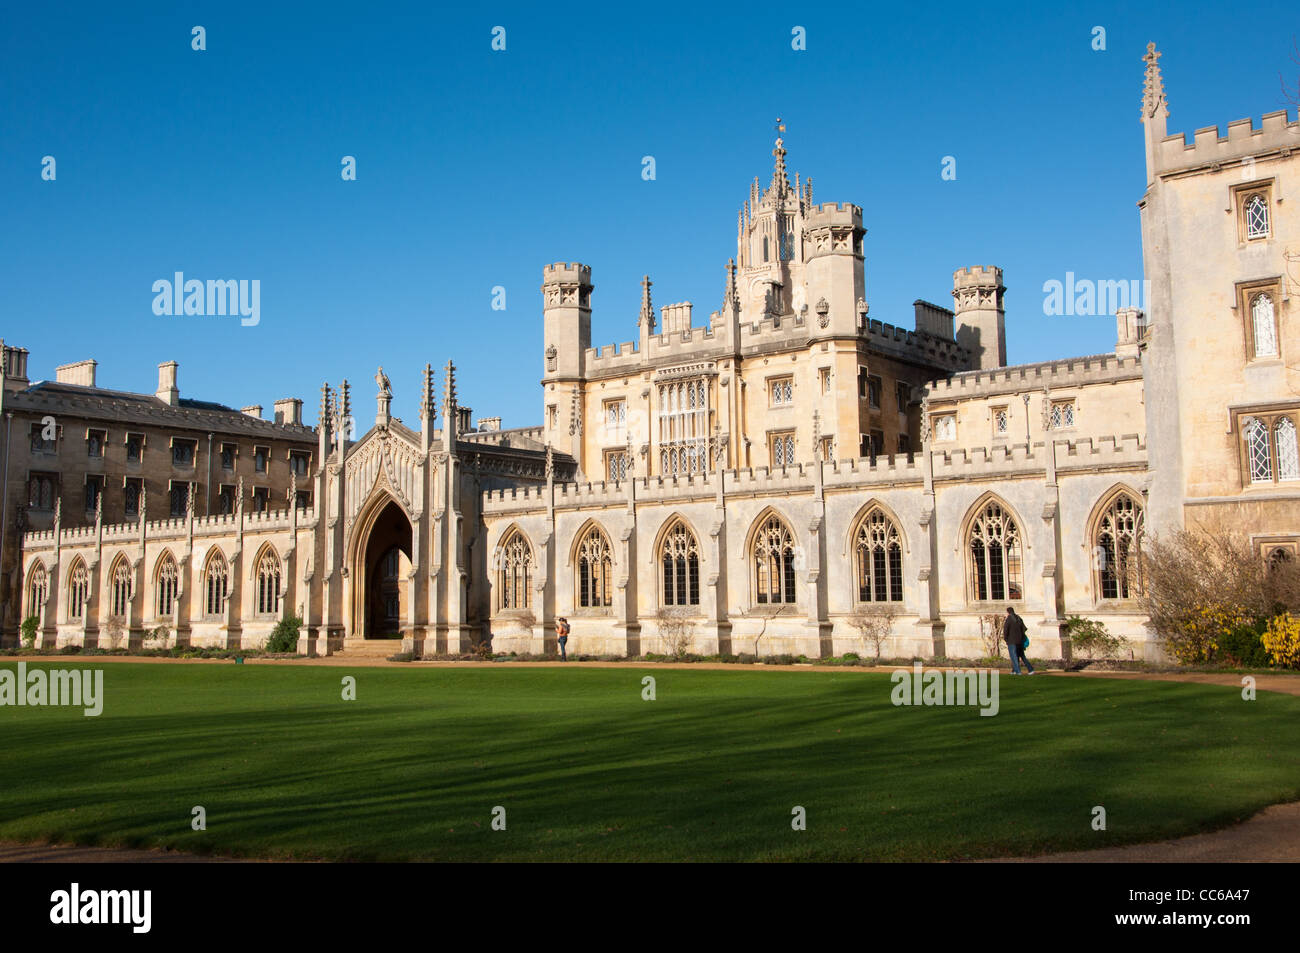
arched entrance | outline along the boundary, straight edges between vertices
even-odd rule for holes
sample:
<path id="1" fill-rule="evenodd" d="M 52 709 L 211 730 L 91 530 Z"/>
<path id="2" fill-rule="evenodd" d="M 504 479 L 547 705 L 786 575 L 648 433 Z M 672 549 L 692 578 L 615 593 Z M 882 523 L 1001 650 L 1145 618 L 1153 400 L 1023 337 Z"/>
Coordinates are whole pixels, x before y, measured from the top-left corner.
<path id="1" fill-rule="evenodd" d="M 369 520 L 354 569 L 353 616 L 352 635 L 369 639 L 400 639 L 409 627 L 411 589 L 410 582 L 412 547 L 412 526 L 405 513 L 396 502 L 390 499 Z"/>

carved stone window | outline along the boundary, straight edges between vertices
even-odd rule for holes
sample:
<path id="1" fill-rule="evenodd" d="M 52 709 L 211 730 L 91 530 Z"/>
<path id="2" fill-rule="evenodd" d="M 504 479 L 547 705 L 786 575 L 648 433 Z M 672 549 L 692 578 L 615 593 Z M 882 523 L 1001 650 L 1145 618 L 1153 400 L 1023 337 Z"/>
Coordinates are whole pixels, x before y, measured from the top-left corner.
<path id="1" fill-rule="evenodd" d="M 586 532 L 580 544 L 575 567 L 578 606 L 582 608 L 612 607 L 613 582 L 612 577 L 612 551 L 607 537 L 598 527 L 591 527 Z"/>
<path id="2" fill-rule="evenodd" d="M 267 547 L 259 561 L 257 567 L 257 613 L 261 615 L 274 615 L 279 613 L 281 589 L 281 563 L 275 552 Z"/>
<path id="3" fill-rule="evenodd" d="M 504 610 L 527 609 L 531 606 L 531 580 L 533 561 L 531 546 L 521 532 L 513 529 L 500 548 L 497 584 L 500 591 L 500 608 Z"/>
<path id="4" fill-rule="evenodd" d="M 996 500 L 984 505 L 972 521 L 967 533 L 969 560 L 970 601 L 994 601 L 1019 600 L 1023 598 L 1022 553 L 1018 526 L 1008 511 Z"/>
<path id="5" fill-rule="evenodd" d="M 1144 512 L 1140 501 L 1126 492 L 1119 492 L 1103 511 L 1095 526 L 1093 542 L 1095 581 L 1099 598 L 1126 600 L 1136 598 L 1141 592 L 1141 545 L 1144 528 Z"/>
<path id="6" fill-rule="evenodd" d="M 772 515 L 765 519 L 755 537 L 752 553 L 753 568 L 754 602 L 759 605 L 792 604 L 796 603 L 795 563 L 796 551 L 793 533 L 780 517 Z"/>
<path id="7" fill-rule="evenodd" d="M 878 602 L 901 602 L 903 597 L 902 551 L 901 536 L 897 527 L 878 506 L 864 516 L 855 535 L 856 600 L 863 603 Z"/>
<path id="8" fill-rule="evenodd" d="M 178 587 L 178 569 L 174 559 L 169 552 L 163 558 L 158 567 L 155 586 L 156 596 L 156 616 L 161 617 L 169 617 L 174 613 Z"/>
<path id="9" fill-rule="evenodd" d="M 677 520 L 664 536 L 660 552 L 662 606 L 696 606 L 700 604 L 700 562 L 698 542 L 682 520 Z"/>
<path id="10" fill-rule="evenodd" d="M 78 556 L 69 573 L 68 596 L 68 615 L 70 619 L 79 621 L 84 619 L 86 606 L 89 594 L 89 574 L 85 564 Z"/>
<path id="11" fill-rule="evenodd" d="M 27 593 L 28 597 L 26 617 L 41 616 L 48 596 L 48 574 L 43 564 L 37 563 L 30 574 Z"/>

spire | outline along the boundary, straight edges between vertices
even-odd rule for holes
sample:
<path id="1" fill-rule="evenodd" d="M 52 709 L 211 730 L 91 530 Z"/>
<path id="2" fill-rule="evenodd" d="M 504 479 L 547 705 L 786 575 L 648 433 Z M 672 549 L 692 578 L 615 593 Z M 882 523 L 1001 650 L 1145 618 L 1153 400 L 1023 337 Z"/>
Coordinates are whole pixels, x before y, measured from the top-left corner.
<path id="1" fill-rule="evenodd" d="M 444 369 L 444 408 L 446 413 L 454 414 L 457 403 L 457 399 L 455 379 L 455 369 L 452 361 L 448 360 Z"/>
<path id="2" fill-rule="evenodd" d="M 785 127 L 779 116 L 776 127 L 778 134 L 772 154 L 775 159 L 775 163 L 772 184 L 779 196 L 790 190 L 790 186 L 785 163 L 786 150 L 783 145 L 783 139 L 780 134 L 784 133 Z"/>
<path id="3" fill-rule="evenodd" d="M 642 280 L 642 297 L 641 308 L 638 320 L 638 326 L 644 325 L 648 331 L 654 332 L 655 326 L 655 320 L 651 294 L 652 283 L 647 274 Z"/>
<path id="4" fill-rule="evenodd" d="M 1147 47 L 1147 51 L 1143 58 L 1146 65 L 1144 81 L 1144 93 L 1142 114 L 1141 118 L 1144 122 L 1156 116 L 1158 112 L 1165 118 L 1168 114 L 1167 101 L 1158 60 L 1162 54 L 1157 51 L 1155 43 L 1151 42 Z"/>
<path id="5" fill-rule="evenodd" d="M 436 401 L 434 383 L 434 376 L 430 363 L 426 363 L 423 373 L 420 413 L 421 418 L 431 422 L 436 414 Z"/>

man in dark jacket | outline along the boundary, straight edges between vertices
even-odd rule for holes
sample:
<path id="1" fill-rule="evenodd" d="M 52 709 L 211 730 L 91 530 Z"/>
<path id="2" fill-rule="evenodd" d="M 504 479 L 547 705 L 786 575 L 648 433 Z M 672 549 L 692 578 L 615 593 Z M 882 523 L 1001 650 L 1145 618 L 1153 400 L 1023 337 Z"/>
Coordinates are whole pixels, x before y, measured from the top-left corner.
<path id="1" fill-rule="evenodd" d="M 1027 674 L 1034 675 L 1034 670 L 1024 654 L 1024 646 L 1027 636 L 1027 629 L 1023 619 L 1014 611 L 1013 607 L 1007 606 L 1007 617 L 1004 623 L 1004 640 L 1008 647 L 1008 651 L 1012 666 L 1012 675 L 1020 674 L 1020 663 L 1023 662 L 1027 670 Z"/>

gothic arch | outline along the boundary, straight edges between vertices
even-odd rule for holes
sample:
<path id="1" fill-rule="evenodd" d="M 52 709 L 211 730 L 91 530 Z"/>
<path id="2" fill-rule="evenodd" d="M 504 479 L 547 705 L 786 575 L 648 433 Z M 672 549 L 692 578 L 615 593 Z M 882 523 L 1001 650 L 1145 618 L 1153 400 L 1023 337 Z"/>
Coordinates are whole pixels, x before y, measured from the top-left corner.
<path id="1" fill-rule="evenodd" d="M 665 539 L 679 521 L 695 539 L 697 544 L 700 545 L 701 535 L 689 518 L 677 511 L 673 511 L 663 520 L 657 530 L 653 539 L 653 543 L 646 561 L 653 566 L 657 563 L 660 551 Z M 701 561 L 703 561 L 703 550 L 701 550 Z"/>
<path id="2" fill-rule="evenodd" d="M 69 619 L 85 620 L 91 591 L 91 580 L 88 568 L 83 558 L 79 554 L 72 559 L 66 577 L 66 585 L 67 615 Z"/>
<path id="3" fill-rule="evenodd" d="M 879 509 L 897 528 L 902 544 L 903 555 L 910 555 L 910 540 L 903 521 L 891 507 L 879 499 L 873 497 L 860 506 L 848 524 L 842 539 L 841 556 L 848 557 L 853 555 L 857 532 L 863 520 L 874 510 Z"/>
<path id="4" fill-rule="evenodd" d="M 153 608 L 155 617 L 164 618 L 170 616 L 174 612 L 180 591 L 180 565 L 168 547 L 164 549 L 155 562 L 151 577 L 153 588 Z"/>
<path id="5" fill-rule="evenodd" d="M 606 529 L 595 519 L 588 519 L 581 526 L 571 542 L 569 564 L 573 569 L 574 583 L 573 597 L 575 609 L 611 609 L 614 603 L 614 573 L 618 565 L 612 538 Z"/>
<path id="6" fill-rule="evenodd" d="M 958 548 L 963 566 L 964 583 L 967 604 L 1018 602 L 1025 599 L 1025 553 L 1028 547 L 1024 520 L 997 492 L 989 491 L 981 495 L 969 508 L 963 520 Z"/>
<path id="7" fill-rule="evenodd" d="M 23 576 L 24 584 L 21 592 L 22 602 L 22 619 L 32 615 L 42 615 L 48 602 L 50 590 L 50 573 L 42 560 L 38 556 L 30 562 Z"/>
<path id="8" fill-rule="evenodd" d="M 106 579 L 106 588 L 109 598 L 109 616 L 129 619 L 135 595 L 135 579 L 131 561 L 124 552 L 119 551 L 110 562 Z"/>
<path id="9" fill-rule="evenodd" d="M 1141 540 L 1145 533 L 1146 497 L 1126 484 L 1118 482 L 1101 495 L 1091 511 L 1086 526 L 1086 536 L 1082 544 L 1089 554 L 1090 582 L 1094 602 L 1135 599 L 1141 588 Z M 1121 540 L 1131 532 L 1132 540 L 1121 548 Z M 1122 575 L 1116 575 L 1116 568 L 1122 569 Z M 1115 594 L 1107 594 L 1107 589 L 1113 589 Z M 1124 525 L 1104 525 L 1116 522 Z"/>
<path id="10" fill-rule="evenodd" d="M 753 522 L 747 535 L 742 557 L 745 561 L 747 585 L 753 605 L 797 605 L 799 600 L 798 591 L 798 568 L 801 542 L 792 522 L 774 507 L 769 506 L 764 508 Z"/>
<path id="11" fill-rule="evenodd" d="M 516 522 L 511 522 L 500 536 L 494 549 L 490 568 L 489 583 L 493 589 L 494 608 L 498 610 L 529 609 L 533 606 L 531 589 L 538 566 L 537 551 L 528 535 Z M 522 566 L 515 565 L 520 558 L 524 561 Z"/>

